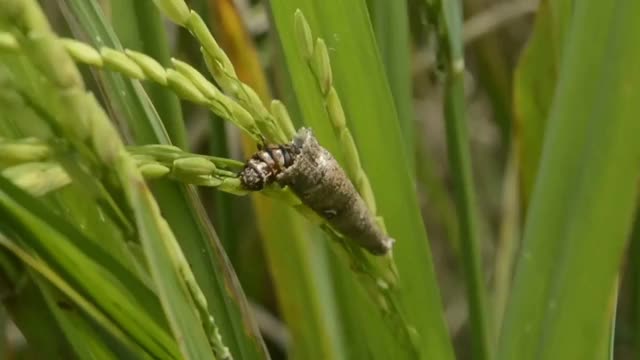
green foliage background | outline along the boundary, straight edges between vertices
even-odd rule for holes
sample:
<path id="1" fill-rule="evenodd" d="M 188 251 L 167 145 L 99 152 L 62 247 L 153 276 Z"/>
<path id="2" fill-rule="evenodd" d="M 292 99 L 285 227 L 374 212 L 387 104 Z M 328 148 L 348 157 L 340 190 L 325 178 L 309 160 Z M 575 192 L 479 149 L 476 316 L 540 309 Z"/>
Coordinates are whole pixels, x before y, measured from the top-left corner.
<path id="1" fill-rule="evenodd" d="M 530 2 L 335 0 L 269 1 L 251 5 L 269 19 L 268 31 L 255 29 L 262 21 L 231 0 L 190 1 L 0 0 L 0 257 L 2 354 L 7 358 L 184 359 L 630 359 L 640 355 L 637 206 L 640 118 L 640 50 L 637 46 L 639 1 L 541 1 L 532 15 Z M 278 188 L 242 197 L 234 175 L 256 148 L 254 141 L 225 120 L 239 121 L 205 100 L 196 80 L 186 77 L 172 57 L 189 63 L 217 85 L 269 137 L 261 109 L 276 117 L 270 99 L 281 98 L 296 127 L 308 126 L 349 172 L 362 166 L 366 186 L 355 184 L 367 200 L 375 199 L 375 211 L 396 243 L 390 256 L 374 257 L 309 219 L 304 207 Z M 166 78 L 158 82 L 125 57 L 123 66 L 110 62 L 102 48 L 140 51 L 156 60 Z M 194 31 L 190 9 L 200 15 L 220 47 L 208 69 L 200 51 L 201 35 Z M 339 95 L 349 131 L 337 129 L 322 86 L 328 82 Z M 73 38 L 91 46 L 70 57 L 57 36 Z M 475 35 L 470 33 L 482 16 L 498 24 Z M 179 167 L 179 159 L 196 158 L 207 170 Z M 331 68 L 320 62 L 318 37 L 327 45 Z M 171 176 L 150 180 L 150 161 Z M 494 135 L 488 147 L 477 143 L 486 131 Z M 256 91 L 252 98 L 240 90 L 243 82 Z M 309 63 L 305 56 L 306 44 L 316 51 Z M 425 98 L 435 109 L 423 110 Z"/>

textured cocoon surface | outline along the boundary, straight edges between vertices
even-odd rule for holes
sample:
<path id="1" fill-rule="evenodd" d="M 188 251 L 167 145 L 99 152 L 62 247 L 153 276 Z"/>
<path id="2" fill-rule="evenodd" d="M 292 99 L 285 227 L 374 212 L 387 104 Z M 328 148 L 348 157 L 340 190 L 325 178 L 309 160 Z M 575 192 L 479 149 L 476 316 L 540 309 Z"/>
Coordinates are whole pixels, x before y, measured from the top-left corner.
<path id="1" fill-rule="evenodd" d="M 332 155 L 327 150 L 320 146 L 310 130 L 304 128 L 299 130 L 292 145 L 299 148 L 300 152 L 295 158 L 293 164 L 278 175 L 277 180 L 280 185 L 287 186 L 300 198 L 302 202 L 323 218 L 336 230 L 373 254 L 382 255 L 388 252 L 393 244 L 393 240 L 384 234 L 378 225 L 370 211 L 341 167 Z"/>

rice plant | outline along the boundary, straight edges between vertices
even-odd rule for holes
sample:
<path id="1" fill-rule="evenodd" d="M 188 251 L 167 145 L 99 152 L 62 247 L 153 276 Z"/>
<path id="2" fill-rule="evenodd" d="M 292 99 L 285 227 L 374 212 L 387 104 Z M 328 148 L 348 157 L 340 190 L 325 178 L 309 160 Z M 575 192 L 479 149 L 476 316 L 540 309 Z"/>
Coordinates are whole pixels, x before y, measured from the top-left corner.
<path id="1" fill-rule="evenodd" d="M 2 356 L 12 359 L 455 359 L 628 359 L 640 355 L 637 254 L 639 222 L 635 216 L 640 159 L 640 103 L 634 99 L 640 86 L 640 50 L 632 44 L 640 31 L 640 3 L 619 0 L 486 2 L 456 1 L 301 0 L 297 1 L 165 0 L 0 0 L 0 248 Z"/>

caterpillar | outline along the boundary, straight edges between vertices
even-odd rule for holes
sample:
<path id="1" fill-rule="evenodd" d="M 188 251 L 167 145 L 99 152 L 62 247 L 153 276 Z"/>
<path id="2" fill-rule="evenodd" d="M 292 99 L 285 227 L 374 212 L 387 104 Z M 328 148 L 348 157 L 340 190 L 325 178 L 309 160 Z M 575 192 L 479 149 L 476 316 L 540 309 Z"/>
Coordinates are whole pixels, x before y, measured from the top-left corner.
<path id="1" fill-rule="evenodd" d="M 287 186 L 298 196 L 303 203 L 325 220 L 330 226 L 374 255 L 385 255 L 391 248 L 394 240 L 386 235 L 375 220 L 372 214 L 341 167 L 329 151 L 319 144 L 309 129 L 301 128 L 291 143 L 282 145 L 269 145 L 260 150 L 249 159 L 239 175 L 242 185 L 248 190 L 257 191 L 274 182 L 283 187 Z"/>
<path id="2" fill-rule="evenodd" d="M 284 145 L 268 145 L 254 154 L 246 163 L 245 167 L 240 173 L 241 184 L 248 190 L 255 191 L 262 190 L 265 186 L 276 181 L 279 174 L 287 168 L 293 165 L 294 160 L 301 150 L 291 144 Z"/>

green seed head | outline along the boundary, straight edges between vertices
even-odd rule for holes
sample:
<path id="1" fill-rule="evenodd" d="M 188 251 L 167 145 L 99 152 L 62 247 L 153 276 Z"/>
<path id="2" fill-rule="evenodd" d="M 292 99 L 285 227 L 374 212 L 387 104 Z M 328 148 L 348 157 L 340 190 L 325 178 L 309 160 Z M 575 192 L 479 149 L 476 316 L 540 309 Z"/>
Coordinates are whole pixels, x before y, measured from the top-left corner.
<path id="1" fill-rule="evenodd" d="M 0 164 L 5 165 L 10 165 L 20 163 L 37 161 L 45 159 L 50 156 L 50 151 L 49 147 L 43 144 L 13 143 L 8 143 L 4 144 L 0 143 Z"/>
<path id="2" fill-rule="evenodd" d="M 144 79 L 145 75 L 143 71 L 139 65 L 123 53 L 107 47 L 103 47 L 100 49 L 100 53 L 103 59 L 105 66 L 109 67 L 115 71 L 123 74 L 131 78 L 138 79 Z"/>
<path id="3" fill-rule="evenodd" d="M 138 167 L 141 173 L 145 179 L 154 179 L 161 178 L 167 175 L 171 171 L 168 167 L 155 163 L 148 163 Z"/>
<path id="4" fill-rule="evenodd" d="M 148 144 L 150 145 L 145 145 L 140 147 L 140 149 L 145 149 L 164 152 L 173 153 L 182 153 L 183 151 L 182 149 L 178 147 L 173 145 L 161 144 Z"/>
<path id="5" fill-rule="evenodd" d="M 32 163 L 21 164 L 2 170 L 2 175 L 10 180 L 16 185 L 26 191 L 35 196 L 41 196 L 51 191 L 56 190 L 71 183 L 71 179 L 68 175 L 58 164 L 52 163 L 45 163 L 36 162 Z"/>
<path id="6" fill-rule="evenodd" d="M 332 73 L 329 55 L 328 50 L 326 44 L 323 39 L 317 39 L 316 45 L 313 57 L 313 64 L 312 62 L 313 69 L 316 75 L 323 94 L 327 94 L 329 90 L 333 85 L 332 80 Z"/>
<path id="7" fill-rule="evenodd" d="M 360 188 L 356 178 L 358 177 L 361 170 L 360 164 L 359 154 L 356 147 L 354 139 L 349 131 L 342 131 L 339 135 L 339 143 L 344 153 L 345 169 L 354 183 L 356 187 L 361 193 L 361 188 Z"/>
<path id="8" fill-rule="evenodd" d="M 71 56 L 74 59 L 80 62 L 98 67 L 103 67 L 103 60 L 99 52 L 91 46 L 81 42 L 73 39 L 61 38 L 60 41 L 66 50 Z"/>
<path id="9" fill-rule="evenodd" d="M 224 106 L 231 111 L 231 114 L 233 118 L 232 121 L 236 122 L 239 126 L 250 131 L 257 128 L 255 120 L 250 113 L 237 103 L 231 100 L 225 99 Z"/>
<path id="10" fill-rule="evenodd" d="M 184 1 L 180 0 L 154 0 L 154 2 L 164 15 L 168 17 L 171 21 L 177 24 L 182 26 L 186 23 L 189 16 L 189 9 L 187 5 Z"/>
<path id="11" fill-rule="evenodd" d="M 231 77 L 236 78 L 237 76 L 231 62 L 226 54 L 220 47 L 213 36 L 211 34 L 205 22 L 195 11 L 191 11 L 189 17 L 187 26 L 199 41 L 202 47 L 202 51 L 212 58 L 208 60 L 206 55 L 204 59 L 208 61 L 213 60 L 221 65 L 221 70 Z M 212 73 L 216 80 L 220 81 L 216 73 Z"/>
<path id="12" fill-rule="evenodd" d="M 200 157 L 187 157 L 178 159 L 173 162 L 173 167 L 175 172 L 181 175 L 189 175 L 193 176 L 204 175 L 208 175 L 212 173 L 216 170 L 216 166 L 210 161 L 204 158 Z"/>
<path id="13" fill-rule="evenodd" d="M 171 88 L 174 91 L 182 98 L 196 103 L 203 104 L 207 102 L 206 98 L 190 80 L 180 73 L 172 69 L 167 69 L 167 80 L 168 84 Z"/>
<path id="14" fill-rule="evenodd" d="M 219 46 L 211 34 L 206 24 L 199 14 L 195 11 L 191 11 L 188 17 L 187 25 L 189 29 L 199 41 L 203 48 L 209 53 L 214 56 L 221 51 Z"/>
<path id="15" fill-rule="evenodd" d="M 183 75 L 192 82 L 192 83 L 203 95 L 209 99 L 216 99 L 222 95 L 220 91 L 197 70 L 192 66 L 185 62 L 172 58 L 171 60 L 173 65 L 179 73 Z"/>
<path id="16" fill-rule="evenodd" d="M 139 66 L 142 70 L 146 76 L 155 82 L 163 86 L 167 84 L 167 78 L 166 71 L 163 66 L 154 59 L 147 55 L 139 52 L 128 49 L 126 49 L 125 54 Z"/>
<path id="17" fill-rule="evenodd" d="M 346 121 L 345 114 L 335 88 L 331 87 L 327 95 L 326 102 L 327 111 L 329 115 L 330 120 L 332 124 L 335 129 L 341 129 L 346 128 Z"/>
<path id="18" fill-rule="evenodd" d="M 15 51 L 19 49 L 19 45 L 16 39 L 11 33 L 5 32 L 0 32 L 0 51 Z"/>
<path id="19" fill-rule="evenodd" d="M 200 50 L 205 61 L 205 64 L 209 72 L 213 77 L 216 81 L 229 82 L 224 76 L 224 72 L 222 66 L 217 59 L 212 56 L 211 54 L 206 51 L 204 47 L 201 47 Z"/>
<path id="20" fill-rule="evenodd" d="M 314 51 L 314 47 L 312 33 L 308 23 L 301 10 L 297 9 L 294 15 L 294 23 L 295 33 L 297 45 L 301 52 L 304 59 L 308 61 L 313 55 Z"/>

